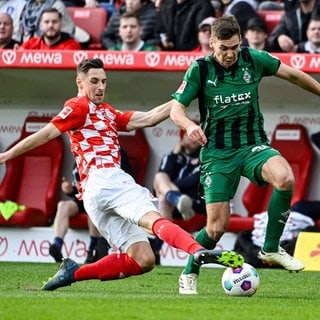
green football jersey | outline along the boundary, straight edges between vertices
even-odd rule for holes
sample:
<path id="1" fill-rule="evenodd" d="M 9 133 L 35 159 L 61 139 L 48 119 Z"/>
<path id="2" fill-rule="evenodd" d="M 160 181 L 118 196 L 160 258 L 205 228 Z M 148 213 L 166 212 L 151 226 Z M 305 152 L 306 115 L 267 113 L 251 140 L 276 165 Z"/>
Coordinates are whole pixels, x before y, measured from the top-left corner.
<path id="1" fill-rule="evenodd" d="M 258 87 L 261 80 L 264 76 L 269 76 L 273 75 L 277 72 L 280 65 L 280 60 L 267 52 L 248 48 L 249 54 L 243 55 L 243 48 L 240 52 L 238 62 L 228 69 L 224 68 L 218 63 L 214 59 L 211 55 L 204 57 L 208 67 L 208 72 L 204 89 L 204 101 L 206 112 L 206 120 L 201 124 L 204 129 L 208 139 L 207 147 L 211 148 L 226 149 L 238 148 L 245 146 L 266 143 L 267 137 L 264 128 L 264 120 L 259 105 L 259 100 Z M 172 97 L 187 107 L 198 95 L 200 83 L 199 65 L 195 60 L 184 75 L 183 81 L 178 89 L 172 96 Z"/>

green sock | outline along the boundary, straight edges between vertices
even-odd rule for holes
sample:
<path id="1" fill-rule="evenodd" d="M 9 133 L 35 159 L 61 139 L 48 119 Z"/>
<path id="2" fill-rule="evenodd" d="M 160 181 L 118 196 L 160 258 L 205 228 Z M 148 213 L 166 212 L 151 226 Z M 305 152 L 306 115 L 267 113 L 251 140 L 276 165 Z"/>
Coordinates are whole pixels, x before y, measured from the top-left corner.
<path id="1" fill-rule="evenodd" d="M 199 231 L 195 238 L 196 241 L 205 248 L 208 249 L 214 249 L 216 245 L 217 241 L 211 239 L 207 233 L 205 228 L 203 228 L 203 229 Z M 200 272 L 200 266 L 196 265 L 194 262 L 194 256 L 190 255 L 186 266 L 183 272 L 184 274 L 188 274 L 192 273 L 199 274 Z"/>
<path id="2" fill-rule="evenodd" d="M 268 252 L 277 252 L 281 236 L 283 232 L 285 225 L 290 213 L 290 204 L 292 196 L 292 190 L 280 190 L 274 189 L 272 193 L 268 208 L 268 222 L 267 224 L 265 241 L 263 247 L 263 251 Z"/>

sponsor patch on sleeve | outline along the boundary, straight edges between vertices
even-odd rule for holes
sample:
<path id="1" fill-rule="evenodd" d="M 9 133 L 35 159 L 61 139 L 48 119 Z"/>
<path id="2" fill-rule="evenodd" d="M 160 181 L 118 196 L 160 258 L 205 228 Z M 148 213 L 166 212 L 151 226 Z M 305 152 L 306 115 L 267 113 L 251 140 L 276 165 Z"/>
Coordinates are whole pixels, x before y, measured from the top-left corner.
<path id="1" fill-rule="evenodd" d="M 183 80 L 180 86 L 177 90 L 176 93 L 182 94 L 183 93 L 185 88 L 187 84 L 188 83 L 184 80 Z"/>
<path id="2" fill-rule="evenodd" d="M 73 109 L 71 107 L 65 106 L 58 115 L 60 117 L 63 119 L 65 119 L 72 113 Z"/>

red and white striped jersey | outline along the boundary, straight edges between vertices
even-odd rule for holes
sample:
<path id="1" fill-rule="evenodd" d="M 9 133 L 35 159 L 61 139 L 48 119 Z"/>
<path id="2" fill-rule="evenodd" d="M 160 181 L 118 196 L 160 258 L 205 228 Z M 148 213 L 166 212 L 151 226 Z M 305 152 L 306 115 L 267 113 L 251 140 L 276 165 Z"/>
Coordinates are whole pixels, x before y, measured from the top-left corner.
<path id="1" fill-rule="evenodd" d="M 82 193 L 82 188 L 87 178 L 89 170 L 92 168 L 120 167 L 120 147 L 118 137 L 118 131 L 127 131 L 127 125 L 134 111 L 121 112 L 114 109 L 111 105 L 104 103 L 96 105 L 86 97 L 82 97 L 75 97 L 66 101 L 64 107 L 58 115 L 54 117 L 51 121 L 58 129 L 61 133 L 66 132 L 70 138 L 71 146 L 71 151 L 75 157 L 80 177 L 80 181 L 79 192 Z"/>

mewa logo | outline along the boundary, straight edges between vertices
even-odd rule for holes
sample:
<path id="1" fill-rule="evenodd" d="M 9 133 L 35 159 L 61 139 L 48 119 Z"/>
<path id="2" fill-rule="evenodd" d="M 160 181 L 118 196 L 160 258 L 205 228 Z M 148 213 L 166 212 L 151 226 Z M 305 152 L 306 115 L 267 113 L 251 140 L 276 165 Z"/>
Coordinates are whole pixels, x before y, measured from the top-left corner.
<path id="1" fill-rule="evenodd" d="M 17 56 L 15 51 L 11 50 L 5 50 L 3 51 L 2 52 L 2 59 L 5 64 L 9 65 L 14 64 L 16 60 L 16 56 Z"/>
<path id="2" fill-rule="evenodd" d="M 290 63 L 292 67 L 299 69 L 303 69 L 306 67 L 308 67 L 312 69 L 318 69 L 320 66 L 320 57 L 317 55 L 311 56 L 311 60 L 307 59 L 307 57 L 309 58 L 310 56 L 300 54 L 302 55 L 292 55 L 290 58 Z"/>
<path id="3" fill-rule="evenodd" d="M 40 64 L 58 64 L 56 65 L 62 64 L 62 57 L 63 57 L 62 53 L 58 52 L 51 53 L 37 52 L 22 52 L 19 63 Z M 11 65 L 16 63 L 17 58 L 17 54 L 15 51 L 11 50 L 4 50 L 2 53 L 2 58 L 3 62 L 7 65 Z"/>
<path id="4" fill-rule="evenodd" d="M 21 57 L 20 59 L 20 63 L 26 63 L 41 64 L 45 63 L 52 64 L 61 65 L 63 60 L 63 56 L 62 53 L 58 52 L 51 53 L 37 52 L 23 52 Z"/>

